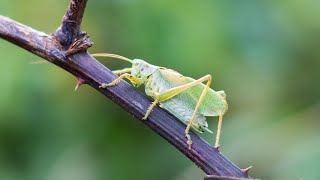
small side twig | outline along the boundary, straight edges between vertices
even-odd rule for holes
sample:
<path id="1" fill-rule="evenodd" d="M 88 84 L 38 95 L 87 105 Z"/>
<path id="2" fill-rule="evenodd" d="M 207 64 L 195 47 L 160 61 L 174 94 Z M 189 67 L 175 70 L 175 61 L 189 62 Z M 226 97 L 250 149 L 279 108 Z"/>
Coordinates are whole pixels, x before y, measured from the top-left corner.
<path id="1" fill-rule="evenodd" d="M 71 0 L 68 8 L 66 13 L 63 18 L 62 24 L 61 25 L 56 32 L 57 36 L 59 39 L 59 41 L 64 48 L 69 48 L 70 45 L 77 39 L 81 32 L 81 25 L 82 19 L 85 9 L 87 2 L 87 0 Z"/>

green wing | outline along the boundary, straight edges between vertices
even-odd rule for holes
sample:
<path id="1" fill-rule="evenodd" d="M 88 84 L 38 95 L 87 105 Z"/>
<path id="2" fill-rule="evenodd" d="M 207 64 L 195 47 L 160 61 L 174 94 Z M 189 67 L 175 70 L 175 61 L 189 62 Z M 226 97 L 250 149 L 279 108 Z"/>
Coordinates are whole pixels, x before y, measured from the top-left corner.
<path id="1" fill-rule="evenodd" d="M 225 99 L 225 95 L 223 91 L 217 92 L 213 90 L 210 88 L 207 93 L 204 99 L 199 108 L 198 112 L 203 115 L 206 116 L 215 116 L 222 115 L 226 112 L 228 107 L 227 103 Z M 206 86 L 202 83 L 197 85 L 196 85 L 182 92 L 180 97 L 181 98 L 181 103 L 188 103 L 190 108 L 194 109 L 205 87 Z M 162 68 L 161 67 L 160 72 L 165 79 L 171 84 L 169 85 L 173 87 L 180 86 L 194 81 L 196 80 L 189 77 L 186 77 L 182 75 L 175 71 L 168 69 Z"/>

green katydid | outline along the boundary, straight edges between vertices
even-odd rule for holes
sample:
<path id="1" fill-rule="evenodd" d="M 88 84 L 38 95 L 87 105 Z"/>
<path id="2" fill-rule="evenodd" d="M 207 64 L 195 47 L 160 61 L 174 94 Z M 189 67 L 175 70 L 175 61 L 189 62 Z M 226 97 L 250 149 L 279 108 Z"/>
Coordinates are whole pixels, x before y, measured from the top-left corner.
<path id="1" fill-rule="evenodd" d="M 175 71 L 166 68 L 153 65 L 139 59 L 132 60 L 125 57 L 114 54 L 99 53 L 91 55 L 95 56 L 106 57 L 111 57 L 127 61 L 131 63 L 133 67 L 114 71 L 112 71 L 120 76 L 108 84 L 101 84 L 100 88 L 105 88 L 116 85 L 121 79 L 128 79 L 135 88 L 143 84 L 145 85 L 145 90 L 146 94 L 154 99 L 154 102 L 149 106 L 143 119 L 146 120 L 154 107 L 159 103 L 160 107 L 164 108 L 175 116 L 187 125 L 185 132 L 185 136 L 190 150 L 192 143 L 189 133 L 191 127 L 198 132 L 202 132 L 206 131 L 212 133 L 208 128 L 205 116 L 219 116 L 215 147 L 219 147 L 219 143 L 222 121 L 222 117 L 228 109 L 228 105 L 226 101 L 226 94 L 222 91 L 214 91 L 210 86 L 212 79 L 210 74 L 196 80 L 182 75 Z M 206 84 L 202 83 L 206 81 L 208 82 Z"/>

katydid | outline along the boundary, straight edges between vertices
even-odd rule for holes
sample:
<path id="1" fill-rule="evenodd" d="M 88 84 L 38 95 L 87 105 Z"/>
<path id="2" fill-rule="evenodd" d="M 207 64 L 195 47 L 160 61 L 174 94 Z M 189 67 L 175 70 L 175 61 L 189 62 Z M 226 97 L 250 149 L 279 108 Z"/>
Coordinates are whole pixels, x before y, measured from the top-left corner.
<path id="1" fill-rule="evenodd" d="M 198 132 L 202 132 L 206 131 L 212 133 L 208 128 L 205 116 L 219 116 L 215 147 L 219 147 L 219 143 L 222 121 L 222 116 L 224 115 L 228 108 L 225 91 L 215 91 L 209 87 L 212 81 L 211 75 L 207 75 L 196 80 L 189 77 L 184 76 L 173 70 L 153 65 L 139 59 L 132 60 L 125 57 L 113 54 L 100 53 L 91 55 L 95 56 L 106 57 L 111 57 L 127 61 L 131 63 L 133 67 L 114 71 L 114 73 L 119 75 L 121 75 L 110 83 L 105 84 L 101 84 L 100 88 L 105 88 L 116 85 L 121 79 L 128 79 L 135 88 L 143 84 L 145 85 L 145 90 L 146 94 L 154 99 L 153 103 L 149 106 L 143 119 L 146 120 L 154 107 L 159 103 L 160 107 L 165 109 L 171 113 L 187 125 L 185 132 L 185 136 L 190 150 L 192 142 L 189 132 L 191 127 Z M 205 85 L 204 82 L 208 82 Z"/>

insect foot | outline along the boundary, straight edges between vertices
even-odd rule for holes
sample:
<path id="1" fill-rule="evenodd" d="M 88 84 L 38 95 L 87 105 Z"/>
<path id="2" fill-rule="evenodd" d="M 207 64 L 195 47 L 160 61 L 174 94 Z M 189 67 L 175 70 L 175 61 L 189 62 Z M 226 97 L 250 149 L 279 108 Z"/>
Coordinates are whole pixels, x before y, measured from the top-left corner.
<path id="1" fill-rule="evenodd" d="M 152 103 L 147 110 L 146 114 L 145 115 L 142 119 L 143 120 L 147 120 L 148 117 L 152 110 Z"/>
<path id="2" fill-rule="evenodd" d="M 104 83 L 100 85 L 99 88 L 105 88 L 113 86 L 114 84 L 109 83 L 109 84 Z"/>
<path id="3" fill-rule="evenodd" d="M 189 133 L 186 133 L 185 136 L 187 139 L 187 143 L 189 146 L 189 150 L 191 150 L 191 146 L 193 142 L 192 141 L 190 136 Z"/>
<path id="4" fill-rule="evenodd" d="M 143 120 L 147 120 L 148 115 L 147 117 L 146 115 L 141 119 Z"/>
<path id="5" fill-rule="evenodd" d="M 219 144 L 218 146 L 214 146 L 215 149 L 220 152 L 220 148 L 219 150 L 220 146 Z"/>

